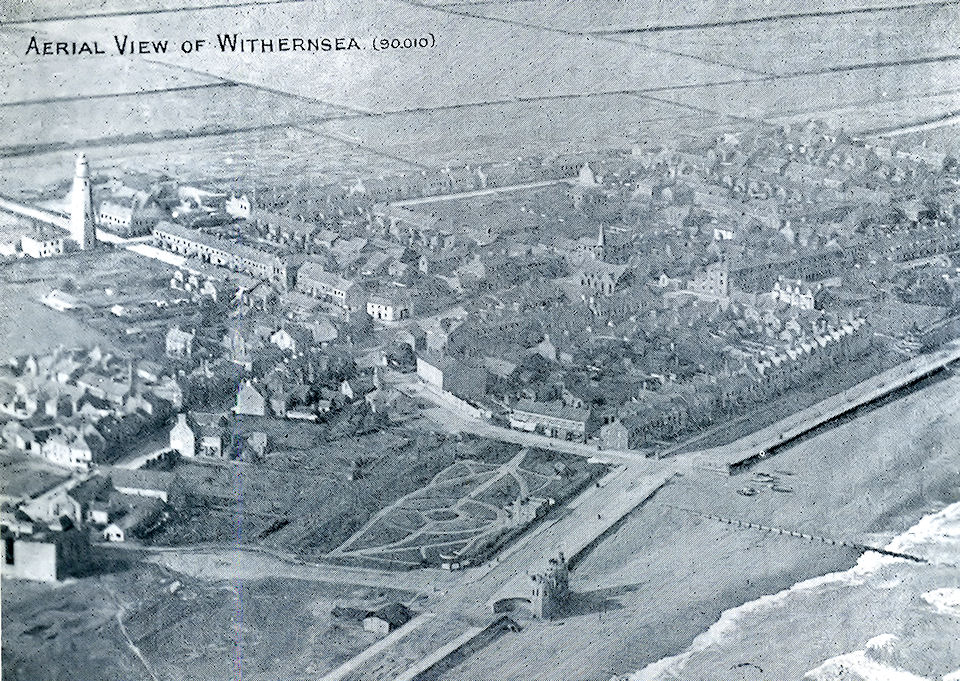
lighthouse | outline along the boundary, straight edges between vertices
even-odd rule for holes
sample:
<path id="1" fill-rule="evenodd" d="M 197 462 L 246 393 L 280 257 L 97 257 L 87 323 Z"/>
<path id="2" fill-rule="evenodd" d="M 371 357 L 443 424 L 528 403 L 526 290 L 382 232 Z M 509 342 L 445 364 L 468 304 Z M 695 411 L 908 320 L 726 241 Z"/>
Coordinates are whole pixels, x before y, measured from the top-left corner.
<path id="1" fill-rule="evenodd" d="M 91 188 L 88 163 L 84 154 L 80 153 L 77 157 L 70 202 L 70 237 L 82 251 L 96 247 L 96 238 L 93 212 Z"/>

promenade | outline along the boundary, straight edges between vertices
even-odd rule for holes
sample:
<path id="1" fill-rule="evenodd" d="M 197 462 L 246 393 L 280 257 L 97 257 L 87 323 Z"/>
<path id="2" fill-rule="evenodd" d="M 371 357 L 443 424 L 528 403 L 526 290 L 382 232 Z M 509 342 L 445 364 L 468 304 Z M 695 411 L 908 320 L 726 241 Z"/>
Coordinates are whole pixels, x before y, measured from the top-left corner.
<path id="1" fill-rule="evenodd" d="M 739 467 L 768 455 L 771 449 L 789 442 L 821 425 L 908 386 L 960 359 L 960 340 L 955 340 L 934 352 L 920 356 L 874 376 L 840 393 L 827 398 L 780 421 L 729 444 L 693 453 L 696 467 L 731 473 Z"/>

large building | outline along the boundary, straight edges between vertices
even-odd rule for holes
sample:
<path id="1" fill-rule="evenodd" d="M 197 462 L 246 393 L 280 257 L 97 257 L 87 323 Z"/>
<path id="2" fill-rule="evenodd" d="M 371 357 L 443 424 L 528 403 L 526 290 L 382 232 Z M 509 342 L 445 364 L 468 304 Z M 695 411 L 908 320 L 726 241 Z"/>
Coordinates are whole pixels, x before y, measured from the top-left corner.
<path id="1" fill-rule="evenodd" d="M 61 531 L 55 531 L 25 523 L 5 524 L 1 531 L 4 543 L 4 561 L 2 565 L 2 574 L 6 577 L 35 581 L 50 582 L 58 581 L 74 575 L 88 563 L 90 556 L 90 546 L 87 534 L 83 531 L 72 527 Z"/>
<path id="2" fill-rule="evenodd" d="M 593 424 L 590 410 L 565 406 L 559 403 L 544 403 L 523 399 L 518 402 L 511 411 L 510 420 L 511 428 L 539 433 L 562 440 L 585 442 Z"/>
<path id="3" fill-rule="evenodd" d="M 155 202 L 146 197 L 143 201 L 132 199 L 125 200 L 117 199 L 101 201 L 98 207 L 97 222 L 99 228 L 126 238 L 149 234 L 163 216 L 163 212 Z"/>
<path id="4" fill-rule="evenodd" d="M 93 249 L 96 245 L 96 238 L 95 225 L 92 201 L 92 192 L 89 173 L 89 167 L 85 155 L 81 153 L 77 156 L 70 201 L 70 210 L 69 229 L 71 238 L 81 250 Z"/>
<path id="5" fill-rule="evenodd" d="M 37 259 L 50 257 L 64 253 L 64 239 L 56 235 L 39 229 L 36 233 L 22 236 L 21 241 L 21 249 L 24 255 Z"/>
<path id="6" fill-rule="evenodd" d="M 284 259 L 253 247 L 162 220 L 153 230 L 155 242 L 160 247 L 179 254 L 196 257 L 202 261 L 218 266 L 242 272 L 259 279 L 268 280 L 285 288 L 291 284 L 293 272 Z"/>
<path id="7" fill-rule="evenodd" d="M 428 386 L 441 393 L 446 392 L 463 399 L 480 399 L 486 394 L 486 371 L 481 367 L 469 366 L 451 357 L 432 353 L 417 357 L 417 375 Z"/>

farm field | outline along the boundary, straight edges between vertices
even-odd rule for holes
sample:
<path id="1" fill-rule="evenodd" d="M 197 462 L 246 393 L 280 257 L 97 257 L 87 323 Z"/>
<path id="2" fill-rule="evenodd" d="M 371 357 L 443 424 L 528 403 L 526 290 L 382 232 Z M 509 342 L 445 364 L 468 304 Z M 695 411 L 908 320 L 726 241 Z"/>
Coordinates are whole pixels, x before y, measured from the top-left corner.
<path id="1" fill-rule="evenodd" d="M 220 84 L 169 92 L 145 92 L 90 100 L 74 99 L 56 102 L 58 114 L 54 119 L 47 115 L 51 103 L 5 104 L 2 109 L 7 125 L 0 134 L 0 156 L 39 150 L 95 145 L 113 141 L 132 141 L 156 139 L 175 139 L 182 136 L 285 127 L 291 124 L 315 121 L 340 112 L 335 107 L 231 84 Z M 79 135 L 76 123 L 79 119 L 84 121 Z"/>
<path id="2" fill-rule="evenodd" d="M 958 58 L 954 37 L 960 29 L 960 8 L 953 4 L 934 3 L 890 11 L 834 16 L 812 16 L 758 24 L 754 23 L 698 29 L 620 35 L 616 38 L 660 50 L 669 50 L 695 57 L 732 64 L 770 75 L 786 75 L 803 71 L 845 68 L 866 64 L 949 57 Z"/>
<path id="3" fill-rule="evenodd" d="M 574 32 L 597 32 L 627 30 L 645 30 L 679 26 L 691 27 L 780 17 L 795 14 L 817 15 L 852 11 L 865 8 L 883 8 L 900 5 L 896 0 L 789 0 L 773 3 L 763 0 L 751 0 L 735 3 L 685 3 L 681 6 L 661 3 L 624 3 L 613 0 L 542 0 L 535 2 L 505 2 L 502 0 L 455 9 L 479 15 Z M 930 4 L 948 4 L 935 0 L 930 0 Z M 887 12 L 873 12 L 881 15 Z"/>
<path id="4" fill-rule="evenodd" d="M 524 155 L 588 151 L 600 148 L 629 146 L 631 142 L 646 136 L 660 137 L 678 128 L 697 127 L 721 123 L 720 119 L 708 116 L 687 107 L 629 94 L 603 94 L 592 96 L 476 105 L 460 108 L 456 114 L 446 110 L 403 112 L 386 116 L 341 118 L 309 126 L 409 160 L 429 165 L 441 166 L 450 163 L 475 163 Z M 456 126 L 449 125 L 454 114 L 458 122 Z"/>
<path id="5" fill-rule="evenodd" d="M 324 184 L 337 181 L 352 182 L 358 178 L 409 171 L 408 165 L 374 153 L 356 149 L 345 143 L 322 136 L 314 132 L 292 128 L 279 129 L 127 144 L 88 146 L 84 150 L 92 166 L 103 172 L 126 169 L 169 174 L 187 182 L 200 182 L 225 190 L 257 180 L 265 183 L 276 182 L 286 185 L 303 181 Z M 0 192 L 10 195 L 33 194 L 44 188 L 64 184 L 71 176 L 76 151 L 59 151 L 34 155 L 0 158 Z"/>
<path id="6" fill-rule="evenodd" d="M 956 91 L 957 62 L 874 67 L 853 71 L 803 75 L 763 80 L 746 83 L 719 84 L 689 89 L 673 89 L 657 93 L 658 98 L 678 103 L 705 107 L 725 114 L 758 119 L 793 116 L 817 118 L 832 110 L 858 106 L 864 109 L 889 101 L 912 100 Z M 854 118 L 846 122 L 855 133 L 864 126 Z M 904 122 L 910 122 L 910 117 L 904 116 Z"/>

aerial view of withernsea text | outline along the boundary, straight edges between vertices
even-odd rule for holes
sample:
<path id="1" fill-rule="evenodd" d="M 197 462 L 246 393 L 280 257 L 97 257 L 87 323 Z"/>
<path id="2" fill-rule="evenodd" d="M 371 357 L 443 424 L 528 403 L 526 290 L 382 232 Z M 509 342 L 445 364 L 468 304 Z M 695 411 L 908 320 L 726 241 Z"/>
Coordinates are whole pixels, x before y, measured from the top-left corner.
<path id="1" fill-rule="evenodd" d="M 942 0 L 0 0 L 0 625 L 2 681 L 960 681 L 960 2 Z"/>

